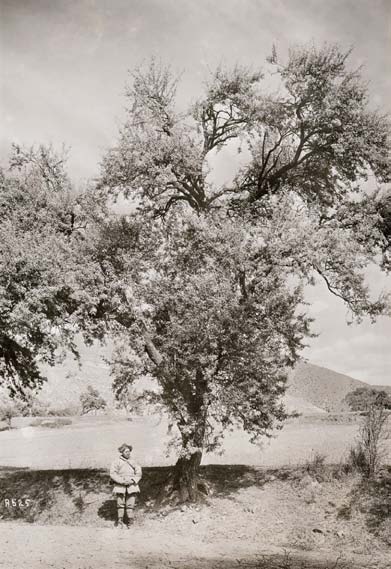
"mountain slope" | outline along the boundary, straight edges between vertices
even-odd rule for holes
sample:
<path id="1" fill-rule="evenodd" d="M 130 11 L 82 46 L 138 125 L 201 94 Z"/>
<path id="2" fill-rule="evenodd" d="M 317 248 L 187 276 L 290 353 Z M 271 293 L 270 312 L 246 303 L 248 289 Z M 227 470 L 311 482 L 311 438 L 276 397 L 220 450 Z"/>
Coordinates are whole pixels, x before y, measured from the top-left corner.
<path id="1" fill-rule="evenodd" d="M 297 397 L 290 395 L 288 393 L 283 396 L 283 402 L 286 408 L 290 412 L 297 412 L 304 415 L 325 415 L 328 413 L 323 409 L 316 406 L 302 398 Z"/>
<path id="2" fill-rule="evenodd" d="M 336 412 L 348 410 L 343 401 L 348 393 L 360 387 L 383 389 L 390 393 L 391 386 L 371 385 L 348 376 L 311 363 L 300 362 L 291 373 L 288 382 L 288 389 L 284 399 L 285 404 L 290 411 L 296 410 L 301 413 L 310 414 L 328 412 Z M 62 364 L 52 368 L 47 367 L 43 370 L 47 373 L 48 381 L 42 389 L 41 396 L 48 401 L 64 404 L 79 402 L 80 393 L 90 384 L 96 387 L 109 404 L 113 402 L 113 394 L 111 388 L 113 378 L 110 375 L 110 368 L 103 358 L 110 359 L 113 347 L 109 344 L 104 347 L 96 345 L 87 348 L 80 341 L 81 367 L 69 356 Z"/>
<path id="3" fill-rule="evenodd" d="M 305 400 L 315 406 L 330 412 L 336 412 L 347 410 L 347 406 L 343 401 L 348 393 L 360 387 L 371 387 L 369 384 L 323 367 L 308 363 L 300 362 L 293 371 L 290 376 L 288 383 L 288 395 Z"/>

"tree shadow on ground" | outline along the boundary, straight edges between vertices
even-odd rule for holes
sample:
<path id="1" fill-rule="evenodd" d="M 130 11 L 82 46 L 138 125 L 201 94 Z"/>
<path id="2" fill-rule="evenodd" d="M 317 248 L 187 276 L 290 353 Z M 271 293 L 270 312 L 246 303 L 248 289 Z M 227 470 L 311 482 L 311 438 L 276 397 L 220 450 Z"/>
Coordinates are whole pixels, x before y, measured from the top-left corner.
<path id="1" fill-rule="evenodd" d="M 269 469 L 244 465 L 215 465 L 211 464 L 200 467 L 200 477 L 205 483 L 211 494 L 216 496 L 231 497 L 240 489 L 254 486 L 261 487 L 268 482 L 277 479 L 283 480 L 294 479 L 302 475 L 293 469 L 289 468 Z M 143 477 L 140 484 L 141 491 L 139 504 L 143 506 L 157 499 L 161 488 L 172 472 L 172 467 L 148 467 L 143 469 Z"/>
<path id="2" fill-rule="evenodd" d="M 5 467 L 0 467 L 0 519 L 22 519 L 29 522 L 35 522 L 43 512 L 50 510 L 54 505 L 60 494 L 73 501 L 76 511 L 81 510 L 79 502 L 81 493 L 93 493 L 101 491 L 101 488 L 107 486 L 108 475 L 106 471 L 81 469 L 67 470 L 35 470 Z M 27 506 L 25 500 L 29 501 Z"/>
<path id="3" fill-rule="evenodd" d="M 97 513 L 99 517 L 107 521 L 110 521 L 115 522 L 117 518 L 117 514 L 116 501 L 113 497 L 113 499 L 109 499 L 104 501 L 98 509 Z"/>
<path id="4" fill-rule="evenodd" d="M 53 509 L 58 502 L 73 504 L 75 513 L 83 514 L 84 510 L 92 503 L 96 505 L 98 517 L 109 522 L 116 519 L 116 506 L 112 491 L 112 483 L 107 469 L 33 470 L 0 466 L 0 518 L 5 519 L 23 519 L 30 522 L 37 521 L 43 513 Z M 293 469 L 264 469 L 241 465 L 206 465 L 201 468 L 200 476 L 206 483 L 211 495 L 232 498 L 239 489 L 254 486 L 262 486 L 271 480 L 291 478 L 298 475 Z M 138 507 L 144 509 L 153 507 L 162 486 L 172 471 L 172 467 L 145 467 L 140 485 L 140 494 L 138 500 Z M 6 505 L 6 500 L 30 500 L 29 507 Z M 62 511 L 58 511 L 59 521 Z"/>
<path id="5" fill-rule="evenodd" d="M 253 486 L 262 487 L 268 482 L 278 479 L 283 480 L 292 479 L 296 476 L 291 468 L 270 469 L 240 465 L 214 465 L 210 464 L 201 468 L 201 475 L 211 487 L 215 495 L 228 497 L 240 489 Z"/>
<path id="6" fill-rule="evenodd" d="M 168 564 L 161 557 L 151 555 L 129 559 L 129 565 L 135 569 L 165 569 L 169 567 L 171 569 L 366 569 L 365 565 L 360 565 L 346 560 L 341 556 L 337 554 L 332 558 L 323 559 L 319 558 L 309 557 L 303 554 L 289 551 L 286 551 L 280 554 L 267 554 L 244 558 L 202 558 L 201 556 L 196 559 L 169 559 Z"/>
<path id="7" fill-rule="evenodd" d="M 235 493 L 242 488 L 253 486 L 261 487 L 269 481 L 276 479 L 280 479 L 284 480 L 288 478 L 293 477 L 292 470 L 278 469 L 266 469 L 256 468 L 244 465 L 207 465 L 200 468 L 200 477 L 206 484 L 211 495 L 230 498 L 234 499 Z M 172 472 L 172 467 L 145 467 L 143 470 L 143 475 L 140 485 L 140 492 L 137 502 L 139 508 L 145 509 L 154 508 L 155 504 L 158 499 L 161 488 L 167 480 Z M 115 520 L 116 516 L 116 509 L 115 500 L 111 499 L 104 502 L 98 511 L 98 515 L 106 520 Z"/>
<path id="8" fill-rule="evenodd" d="M 360 501 L 364 507 L 361 506 L 365 512 L 366 518 L 366 524 L 369 531 L 375 535 L 379 536 L 391 546 L 391 468 L 378 479 L 362 485 L 361 493 L 364 498 Z"/>
<path id="9" fill-rule="evenodd" d="M 348 502 L 341 507 L 338 513 L 338 517 L 345 519 L 350 519 L 354 517 L 355 511 L 358 511 L 365 516 L 366 526 L 371 533 L 380 537 L 391 545 L 391 467 L 383 469 L 377 478 L 372 480 L 359 480 L 350 493 Z"/>

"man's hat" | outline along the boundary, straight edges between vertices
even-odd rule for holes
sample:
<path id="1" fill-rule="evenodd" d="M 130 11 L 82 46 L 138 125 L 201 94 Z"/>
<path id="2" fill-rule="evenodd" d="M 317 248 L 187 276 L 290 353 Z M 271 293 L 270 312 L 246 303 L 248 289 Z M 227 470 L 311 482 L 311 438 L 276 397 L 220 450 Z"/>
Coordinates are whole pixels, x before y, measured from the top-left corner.
<path id="1" fill-rule="evenodd" d="M 122 453 L 127 447 L 131 452 L 133 448 L 132 445 L 125 443 L 124 443 L 117 449 Z"/>

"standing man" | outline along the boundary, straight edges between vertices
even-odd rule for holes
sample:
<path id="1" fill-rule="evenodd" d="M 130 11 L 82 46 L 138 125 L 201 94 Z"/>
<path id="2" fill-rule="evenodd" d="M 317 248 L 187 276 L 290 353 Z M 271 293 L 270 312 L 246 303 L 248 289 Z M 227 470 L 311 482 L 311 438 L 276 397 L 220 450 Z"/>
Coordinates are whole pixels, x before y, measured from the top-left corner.
<path id="1" fill-rule="evenodd" d="M 112 494 L 116 495 L 117 501 L 117 526 L 122 529 L 124 526 L 124 519 L 125 509 L 127 520 L 126 524 L 128 528 L 133 523 L 134 515 L 134 509 L 136 496 L 140 491 L 138 484 L 142 475 L 141 467 L 131 459 L 132 446 L 125 443 L 118 448 L 120 454 L 119 458 L 112 463 L 110 471 L 110 477 L 115 483 Z"/>

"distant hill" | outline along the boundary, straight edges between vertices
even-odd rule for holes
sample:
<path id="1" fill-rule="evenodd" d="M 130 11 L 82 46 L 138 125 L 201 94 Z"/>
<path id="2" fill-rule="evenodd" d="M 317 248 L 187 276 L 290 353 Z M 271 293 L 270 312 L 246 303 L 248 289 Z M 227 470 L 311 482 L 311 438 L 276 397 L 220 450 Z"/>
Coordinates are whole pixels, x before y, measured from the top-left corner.
<path id="1" fill-rule="evenodd" d="M 81 367 L 78 363 L 72 356 L 67 356 L 63 363 L 59 364 L 54 367 L 46 366 L 42 366 L 42 370 L 48 379 L 47 383 L 43 386 L 40 397 L 44 400 L 51 403 L 56 402 L 56 406 L 65 406 L 69 404 L 76 404 L 79 402 L 80 394 L 90 385 L 94 386 L 109 404 L 112 403 L 113 397 L 111 386 L 112 382 L 109 366 L 103 359 L 111 356 L 111 346 L 105 346 L 103 347 L 97 344 L 87 348 L 82 342 L 78 342 L 78 347 L 80 354 L 80 359 Z"/>
<path id="2" fill-rule="evenodd" d="M 303 414 L 315 414 L 327 412 L 337 412 L 349 410 L 343 401 L 348 393 L 360 387 L 382 389 L 391 394 L 391 386 L 371 385 L 348 376 L 311 363 L 300 362 L 291 373 L 288 382 L 288 390 L 283 400 L 289 411 L 297 411 Z M 81 367 L 69 356 L 62 364 L 52 368 L 46 367 L 44 371 L 48 377 L 48 381 L 43 388 L 41 394 L 42 398 L 58 404 L 78 403 L 81 392 L 90 384 L 97 388 L 109 405 L 113 403 L 113 394 L 111 389 L 112 379 L 109 367 L 103 358 L 110 358 L 112 347 L 108 345 L 104 347 L 97 345 L 87 348 L 80 342 L 81 362 Z"/>
<path id="3" fill-rule="evenodd" d="M 374 387 L 364 382 L 354 379 L 349 376 L 309 363 L 300 362 L 291 374 L 289 380 L 287 394 L 308 402 L 317 407 L 329 412 L 338 412 L 348 410 L 347 405 L 342 402 L 349 392 L 361 387 Z"/>

